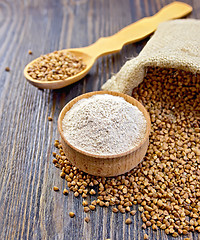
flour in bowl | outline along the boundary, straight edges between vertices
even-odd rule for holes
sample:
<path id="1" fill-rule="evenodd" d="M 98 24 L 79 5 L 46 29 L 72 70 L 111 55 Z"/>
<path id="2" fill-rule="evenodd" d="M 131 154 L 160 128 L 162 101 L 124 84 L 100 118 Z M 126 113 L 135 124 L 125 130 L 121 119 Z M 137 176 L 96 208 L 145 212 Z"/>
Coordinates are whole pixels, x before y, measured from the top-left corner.
<path id="1" fill-rule="evenodd" d="M 92 154 L 101 155 L 111 155 L 125 152 L 139 145 L 146 133 L 147 123 L 143 113 L 135 106 L 126 101 L 124 98 L 107 94 L 98 94 L 91 97 L 82 99 L 75 103 L 71 109 L 67 112 L 62 121 L 62 126 L 64 137 L 70 144 L 79 149 Z"/>

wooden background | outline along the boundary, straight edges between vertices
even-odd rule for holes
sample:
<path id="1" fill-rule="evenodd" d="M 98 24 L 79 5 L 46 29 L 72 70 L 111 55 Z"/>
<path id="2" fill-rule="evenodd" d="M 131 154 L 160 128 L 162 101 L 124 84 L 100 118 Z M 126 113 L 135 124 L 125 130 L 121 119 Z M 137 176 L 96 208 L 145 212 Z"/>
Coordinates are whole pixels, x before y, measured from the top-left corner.
<path id="1" fill-rule="evenodd" d="M 102 240 L 109 238 L 113 240 L 118 239 L 143 239 L 144 232 L 141 228 L 142 223 L 138 212 L 134 218 L 134 222 L 130 226 L 124 225 L 125 215 L 112 213 L 111 209 L 97 207 L 96 212 L 90 213 L 91 223 L 84 223 L 85 214 L 81 205 L 81 198 L 75 199 L 72 194 L 68 196 L 52 191 L 54 184 L 63 190 L 67 182 L 59 177 L 60 171 L 53 166 L 51 153 L 55 150 L 53 144 L 54 140 L 59 138 L 57 127 L 57 119 L 60 111 L 65 104 L 73 98 L 83 93 L 95 90 L 100 90 L 100 86 L 113 74 L 117 72 L 126 60 L 139 53 L 148 39 L 125 47 L 120 53 L 107 56 L 99 59 L 86 77 L 77 83 L 59 90 L 39 90 L 28 83 L 23 76 L 23 68 L 31 60 L 43 54 L 59 49 L 74 47 L 81 47 L 91 44 L 100 37 L 113 34 L 125 26 L 143 17 L 156 13 L 159 9 L 172 1 L 168 0 L 66 0 L 0 0 L 0 144 L 0 239 L 73 239 L 77 240 L 81 239 Z M 194 8 L 193 12 L 189 17 L 200 18 L 200 0 L 185 0 L 184 2 L 191 4 Z M 150 239 L 172 239 L 160 231 L 154 232 L 150 228 L 146 232 L 151 235 Z M 69 218 L 68 211 L 73 211 L 77 214 L 74 219 Z M 199 234 L 191 234 L 189 239 L 200 239 Z M 11 68 L 10 73 L 4 70 L 7 65 Z M 52 116 L 54 121 L 48 122 L 48 116 Z M 33 51 L 33 55 L 28 54 L 29 49 Z"/>

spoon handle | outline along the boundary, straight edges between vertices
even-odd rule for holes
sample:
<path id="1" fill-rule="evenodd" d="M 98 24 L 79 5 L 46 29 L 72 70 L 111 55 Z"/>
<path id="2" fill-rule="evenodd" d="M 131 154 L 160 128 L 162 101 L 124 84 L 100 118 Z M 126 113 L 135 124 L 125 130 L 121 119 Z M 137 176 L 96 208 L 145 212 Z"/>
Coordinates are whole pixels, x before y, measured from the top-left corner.
<path id="1" fill-rule="evenodd" d="M 141 40 L 155 31 L 160 23 L 165 21 L 183 17 L 190 13 L 192 11 L 192 7 L 186 3 L 180 2 L 174 2 L 162 8 L 159 12 L 154 15 L 150 17 L 146 17 L 134 23 L 127 26 L 115 34 L 111 36 L 98 39 L 95 43 L 87 47 L 82 48 L 81 50 L 96 59 L 101 56 L 113 53 L 120 51 L 125 44 L 133 43 Z"/>

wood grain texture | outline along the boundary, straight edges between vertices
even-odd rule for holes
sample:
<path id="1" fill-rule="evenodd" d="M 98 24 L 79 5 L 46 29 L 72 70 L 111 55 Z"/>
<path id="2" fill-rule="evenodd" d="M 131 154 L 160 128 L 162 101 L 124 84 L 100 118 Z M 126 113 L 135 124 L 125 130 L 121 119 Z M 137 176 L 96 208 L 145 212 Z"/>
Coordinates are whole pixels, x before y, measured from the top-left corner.
<path id="1" fill-rule="evenodd" d="M 100 90 L 100 86 L 114 73 L 118 71 L 125 61 L 140 52 L 148 39 L 124 47 L 120 53 L 115 54 L 100 58 L 93 67 L 88 75 L 82 80 L 68 87 L 58 90 L 39 90 L 27 82 L 23 76 L 23 69 L 28 62 L 42 54 L 48 53 L 58 49 L 88 46 L 100 37 L 111 35 L 127 25 L 143 17 L 152 15 L 173 0 L 60 0 L 56 1 L 52 0 L 43 1 L 37 0 L 0 0 L 0 97 L 0 129 L 0 153 L 1 157 L 0 166 L 0 239 L 81 239 L 131 239 L 143 239 L 144 232 L 141 228 L 142 223 L 139 212 L 135 215 L 133 223 L 129 226 L 124 224 L 125 218 L 129 215 L 115 214 L 110 209 L 100 208 L 89 214 L 91 219 L 88 225 L 84 221 L 85 214 L 82 207 L 80 198 L 76 199 L 71 193 L 66 197 L 61 192 L 57 193 L 51 190 L 55 184 L 61 189 L 67 186 L 65 181 L 59 177 L 59 170 L 52 165 L 52 152 L 56 150 L 53 145 L 54 140 L 59 138 L 57 127 L 58 115 L 65 104 L 75 97 L 86 92 Z M 185 2 L 193 6 L 194 10 L 190 17 L 200 18 L 200 0 L 185 0 Z M 151 239 L 172 239 L 160 231 L 155 232 L 148 228 L 147 233 Z M 76 211 L 76 217 L 72 220 L 68 216 L 69 211 Z M 200 239 L 199 234 L 190 234 L 190 239 Z M 4 70 L 7 65 L 11 68 L 10 73 Z M 48 122 L 48 116 L 52 116 L 54 121 Z M 33 50 L 33 55 L 28 54 L 29 49 Z"/>

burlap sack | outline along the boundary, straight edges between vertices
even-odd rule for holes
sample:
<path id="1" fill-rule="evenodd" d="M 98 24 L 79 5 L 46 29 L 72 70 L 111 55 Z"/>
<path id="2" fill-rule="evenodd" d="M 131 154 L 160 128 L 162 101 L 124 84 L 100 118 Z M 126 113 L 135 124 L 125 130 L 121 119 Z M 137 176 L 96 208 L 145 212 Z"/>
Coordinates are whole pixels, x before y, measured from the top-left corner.
<path id="1" fill-rule="evenodd" d="M 175 68 L 184 70 L 189 71 L 193 73 L 200 73 L 200 20 L 188 19 L 183 20 L 174 20 L 166 22 L 160 24 L 157 30 L 137 57 L 130 60 L 126 62 L 119 72 L 106 82 L 102 87 L 103 90 L 108 90 L 115 91 L 131 95 L 133 88 L 137 87 L 143 80 L 145 75 L 147 67 L 154 67 Z"/>

